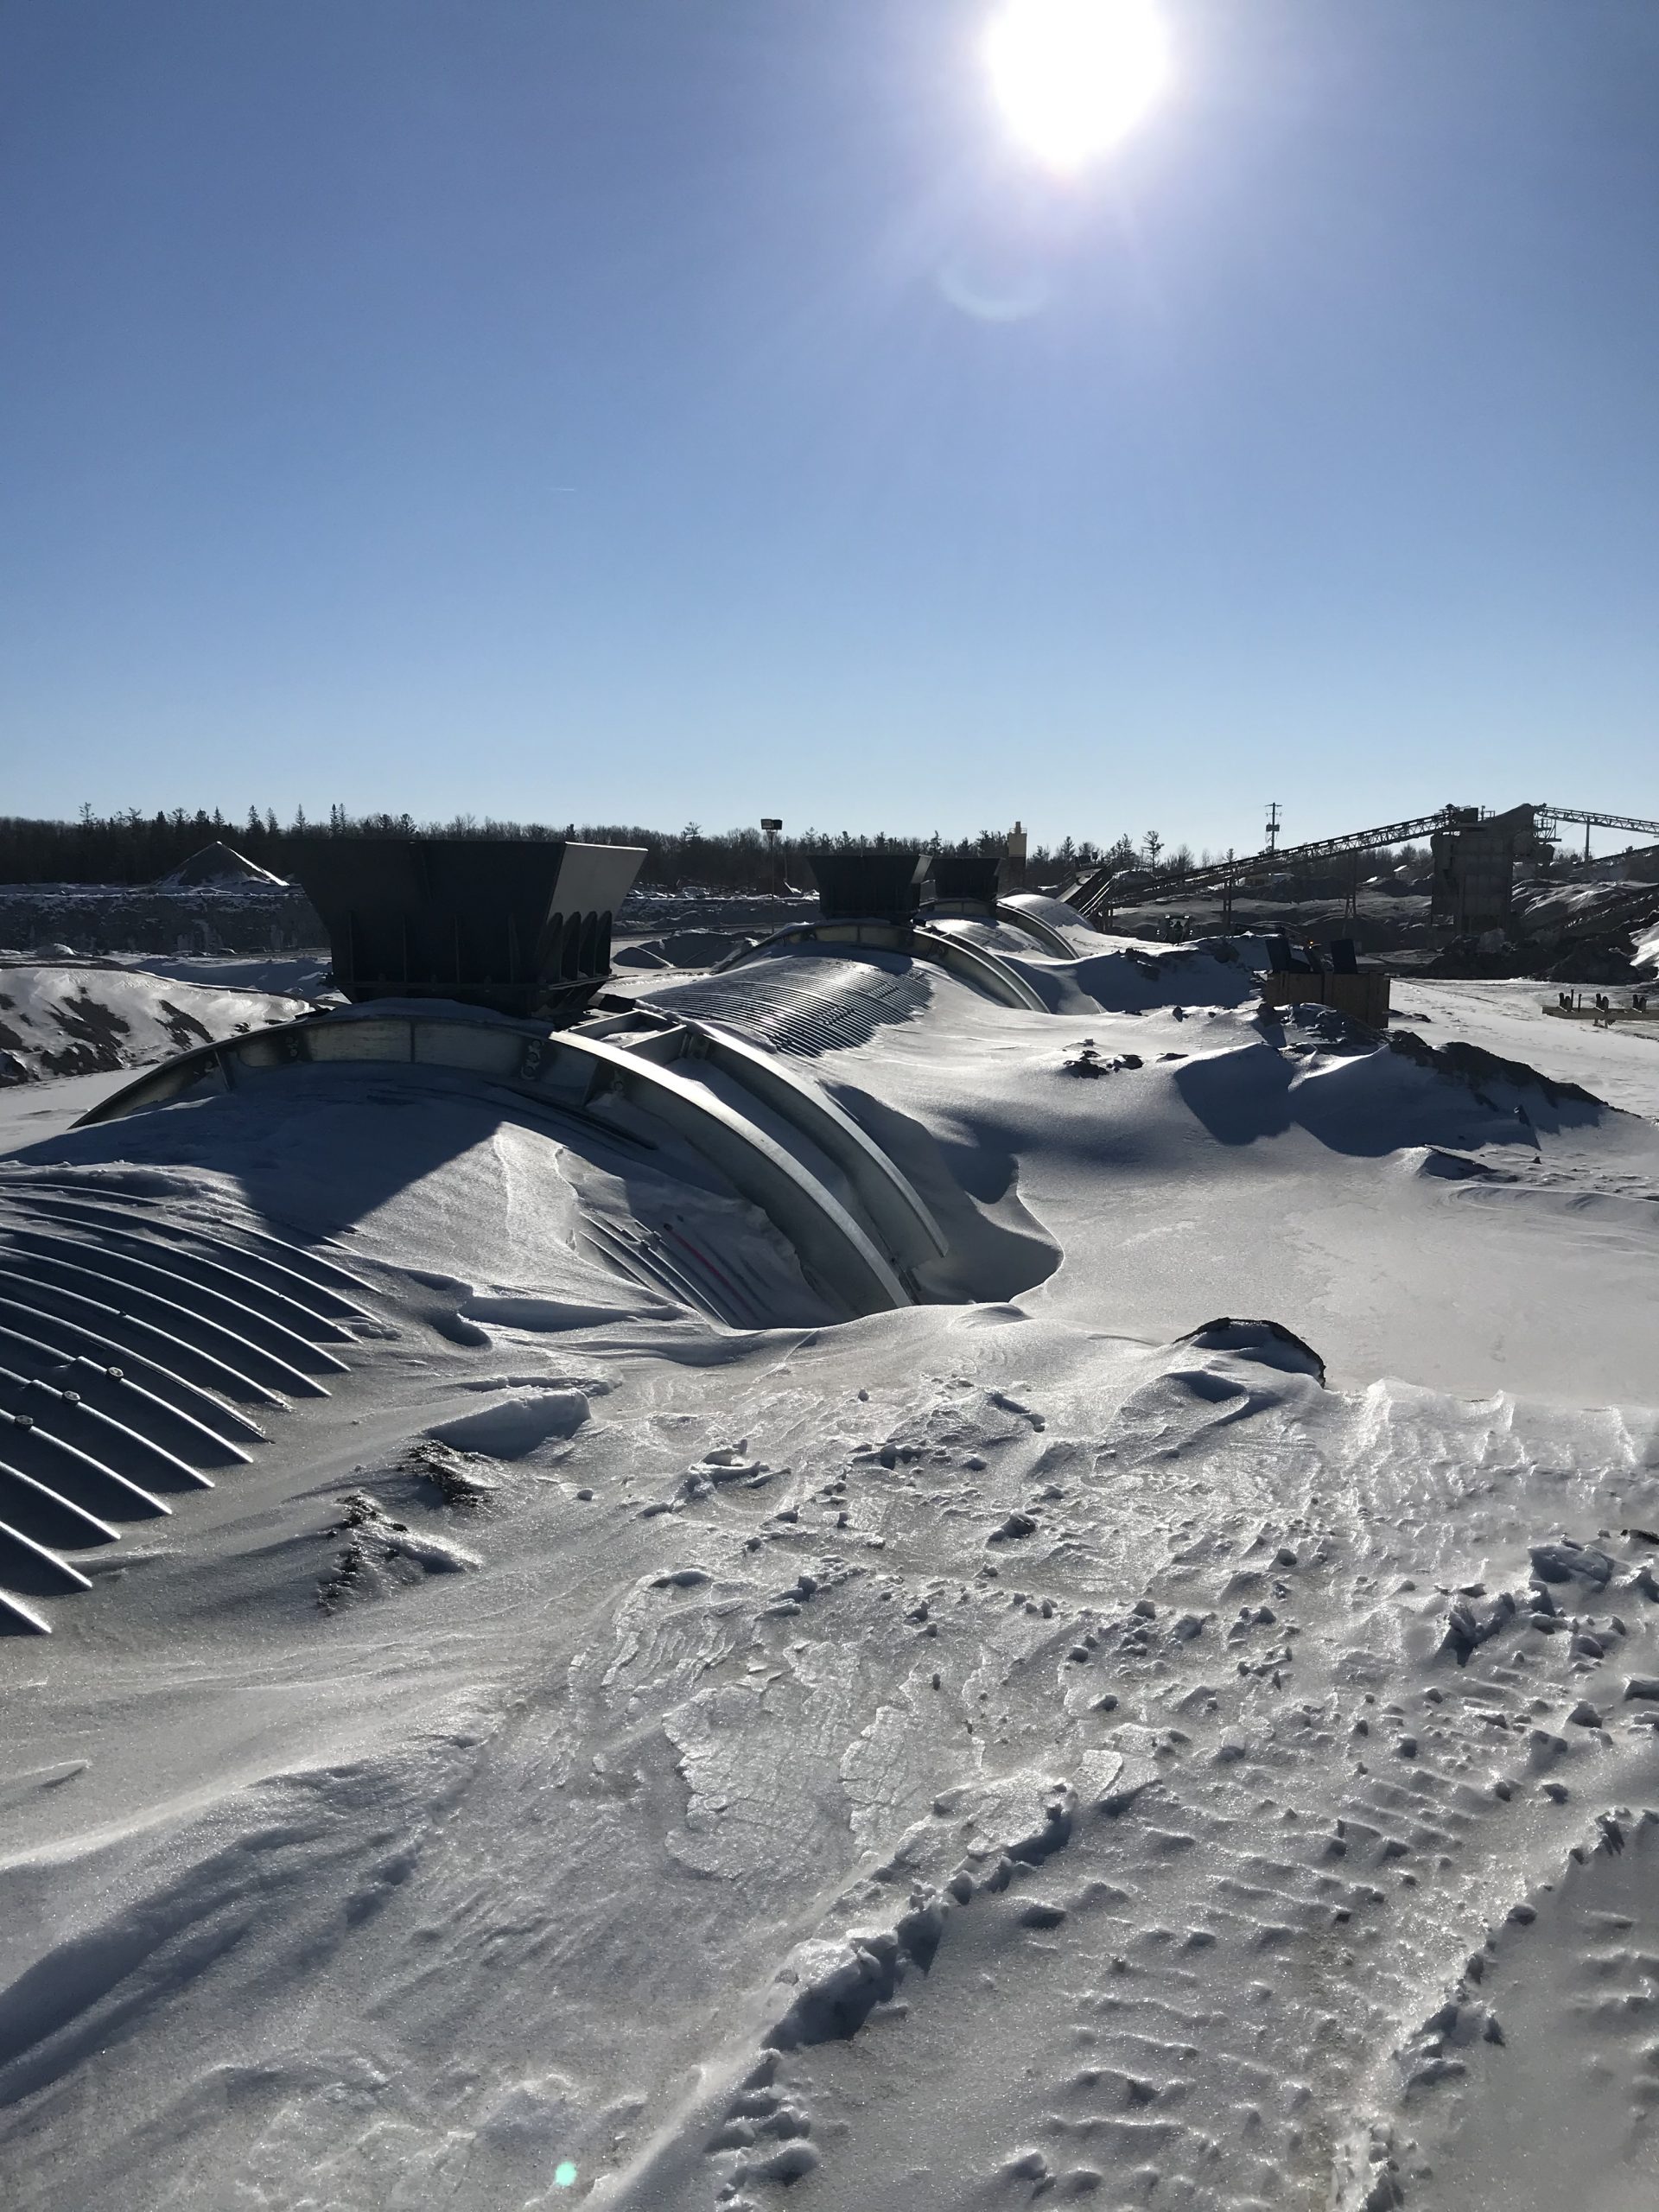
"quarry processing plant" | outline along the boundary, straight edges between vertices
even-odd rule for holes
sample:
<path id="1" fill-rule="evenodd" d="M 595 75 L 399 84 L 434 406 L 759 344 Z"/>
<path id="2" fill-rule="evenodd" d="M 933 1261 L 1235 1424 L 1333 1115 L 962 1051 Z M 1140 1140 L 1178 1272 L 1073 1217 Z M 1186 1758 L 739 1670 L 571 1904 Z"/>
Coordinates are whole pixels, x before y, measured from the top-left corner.
<path id="1" fill-rule="evenodd" d="M 1122 871 L 1111 863 L 1082 873 L 1064 887 L 1059 895 L 1087 919 L 1103 924 L 1118 905 L 1141 906 L 1219 894 L 1224 928 L 1230 924 L 1232 899 L 1247 887 L 1308 868 L 1346 858 L 1351 868 L 1351 903 L 1358 886 L 1358 859 L 1366 853 L 1427 839 L 1433 860 L 1431 922 L 1441 938 L 1471 937 L 1508 929 L 1512 918 L 1516 863 L 1554 847 L 1565 823 L 1584 826 L 1587 834 L 1594 827 L 1621 830 L 1659 839 L 1659 819 L 1527 803 L 1497 813 L 1478 807 L 1446 805 L 1434 812 L 1286 848 L 1273 842 L 1259 852 L 1136 886 L 1129 898 L 1117 881 Z M 1630 901 L 1633 914 L 1659 903 L 1659 893 L 1637 887 Z"/>

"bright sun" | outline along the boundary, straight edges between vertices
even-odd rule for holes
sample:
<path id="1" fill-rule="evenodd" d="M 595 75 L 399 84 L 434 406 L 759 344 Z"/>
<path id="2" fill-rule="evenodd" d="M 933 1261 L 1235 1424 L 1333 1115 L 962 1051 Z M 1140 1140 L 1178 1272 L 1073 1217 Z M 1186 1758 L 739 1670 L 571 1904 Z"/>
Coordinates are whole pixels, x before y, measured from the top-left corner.
<path id="1" fill-rule="evenodd" d="M 1154 105 L 1166 84 L 1170 69 L 1169 43 L 1154 0 L 1006 0 L 985 33 L 984 56 L 995 92 L 1014 135 L 1042 162 L 1057 169 L 1075 170 L 1116 144 Z"/>

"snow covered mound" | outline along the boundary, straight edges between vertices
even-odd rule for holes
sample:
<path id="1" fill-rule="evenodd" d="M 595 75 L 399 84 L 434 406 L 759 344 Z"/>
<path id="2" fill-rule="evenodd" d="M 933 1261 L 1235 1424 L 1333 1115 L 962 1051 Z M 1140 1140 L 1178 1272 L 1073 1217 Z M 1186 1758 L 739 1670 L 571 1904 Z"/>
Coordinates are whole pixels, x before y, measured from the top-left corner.
<path id="1" fill-rule="evenodd" d="M 1325 1378 L 1325 1361 L 1303 1340 L 1275 1321 L 1221 1317 L 1206 1324 L 1183 1339 L 1201 1350 L 1243 1352 L 1267 1365 L 1282 1368 L 1288 1372 L 1310 1374 L 1323 1385 Z"/>
<path id="2" fill-rule="evenodd" d="M 137 955 L 118 956 L 118 965 L 194 985 L 218 986 L 280 998 L 291 998 L 314 1002 L 321 993 L 333 991 L 332 975 L 327 958 L 314 953 L 267 956 Z"/>
<path id="3" fill-rule="evenodd" d="M 1391 1049 L 1419 1065 L 1461 1079 L 1483 1093 L 1497 1090 L 1514 1093 L 1535 1090 L 1553 1106 L 1570 1101 L 1598 1109 L 1603 1103 L 1586 1088 L 1570 1081 L 1553 1080 L 1528 1064 L 1505 1059 L 1479 1046 L 1455 1039 L 1443 1047 L 1436 1047 L 1410 1031 L 1395 1031 L 1389 1039 Z"/>
<path id="4" fill-rule="evenodd" d="M 222 842 L 216 841 L 206 846 L 158 880 L 164 888 L 188 888 L 208 886 L 231 889 L 243 884 L 286 889 L 285 880 L 270 872 Z"/>
<path id="5" fill-rule="evenodd" d="M 1175 946 L 1132 938 L 1101 938 L 1109 949 L 1084 956 L 1077 963 L 1077 983 L 1105 1011 L 1131 1011 L 1174 1005 L 1231 1007 L 1255 997 L 1257 977 L 1266 965 L 1266 946 L 1249 938 L 1215 938 Z"/>
<path id="6" fill-rule="evenodd" d="M 673 968 L 698 969 L 709 968 L 735 952 L 751 948 L 756 941 L 753 936 L 711 929 L 678 930 L 666 936 L 631 940 L 619 944 L 613 957 L 616 967 L 648 969 Z"/>
<path id="7" fill-rule="evenodd" d="M 197 1044 L 292 1019 L 303 1009 L 303 1002 L 286 996 L 170 982 L 111 964 L 22 962 L 0 964 L 0 1085 L 147 1065 Z"/>
<path id="8" fill-rule="evenodd" d="M 1516 896 L 1516 911 L 1529 935 L 1542 935 L 1570 925 L 1591 924 L 1605 909 L 1610 918 L 1641 899 L 1644 891 L 1642 882 L 1621 878 L 1590 877 L 1559 884 L 1542 883 L 1518 887 Z"/>

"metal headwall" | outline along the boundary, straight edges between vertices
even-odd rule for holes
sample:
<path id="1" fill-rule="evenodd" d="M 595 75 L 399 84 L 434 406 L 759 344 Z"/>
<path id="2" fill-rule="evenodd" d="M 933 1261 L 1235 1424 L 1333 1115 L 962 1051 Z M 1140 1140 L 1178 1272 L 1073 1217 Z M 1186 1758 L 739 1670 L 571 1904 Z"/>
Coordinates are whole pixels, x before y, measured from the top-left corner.
<path id="1" fill-rule="evenodd" d="M 556 841 L 331 836 L 309 842 L 296 864 L 298 879 L 328 931 L 335 982 L 349 999 L 434 997 L 479 1005 L 519 1016 L 539 1014 L 568 1019 L 580 1010 L 609 976 L 613 918 L 645 856 L 643 849 Z"/>

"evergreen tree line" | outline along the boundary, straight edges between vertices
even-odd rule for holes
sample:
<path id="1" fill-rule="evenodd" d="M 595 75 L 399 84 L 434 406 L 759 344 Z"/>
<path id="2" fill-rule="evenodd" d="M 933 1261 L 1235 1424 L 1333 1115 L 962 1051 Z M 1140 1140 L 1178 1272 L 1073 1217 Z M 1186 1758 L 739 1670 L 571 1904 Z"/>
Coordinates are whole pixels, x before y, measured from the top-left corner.
<path id="1" fill-rule="evenodd" d="M 296 874 L 306 842 L 330 836 L 560 838 L 644 847 L 647 855 L 638 880 L 666 892 L 697 887 L 724 893 L 761 893 L 804 881 L 803 852 L 813 847 L 868 849 L 914 842 L 934 853 L 1001 853 L 1006 834 L 991 830 L 962 841 L 805 830 L 770 845 L 758 827 L 712 832 L 692 822 L 674 834 L 632 823 L 540 824 L 460 817 L 447 822 L 416 823 L 408 813 L 354 816 L 336 805 L 325 821 L 308 820 L 302 808 L 285 824 L 271 811 L 251 808 L 244 819 L 228 817 L 218 809 L 96 815 L 88 808 L 73 822 L 0 817 L 0 883 L 152 884 L 214 841 L 224 842 L 278 876 Z M 1058 880 L 1110 857 L 1129 865 L 1141 856 L 1128 836 L 1109 849 L 1068 837 L 1053 849 L 1034 844 L 1028 854 L 1027 877 L 1033 881 Z"/>
<path id="2" fill-rule="evenodd" d="M 813 847 L 868 849 L 913 842 L 933 853 L 1001 853 L 1006 834 L 990 830 L 961 841 L 806 830 L 771 845 L 757 827 L 709 832 L 693 822 L 674 834 L 632 823 L 543 825 L 461 816 L 447 822 L 416 823 L 408 813 L 355 816 L 335 805 L 326 821 L 309 821 L 302 808 L 287 824 L 253 807 L 242 820 L 201 810 L 96 815 L 87 807 L 74 822 L 0 817 L 0 882 L 132 885 L 154 883 L 212 842 L 223 842 L 278 876 L 296 874 L 306 842 L 331 835 L 571 839 L 643 847 L 647 855 L 638 880 L 645 887 L 669 892 L 699 887 L 726 893 L 760 893 L 804 881 L 804 853 Z M 1058 884 L 1103 863 L 1173 879 L 1225 856 L 1179 845 L 1170 850 L 1158 832 L 1149 830 L 1138 841 L 1124 835 L 1107 847 L 1068 836 L 1053 847 L 1033 843 L 1027 857 L 1027 881 Z M 1417 850 L 1405 847 L 1397 855 L 1382 851 L 1361 856 L 1362 875 L 1421 858 Z M 1321 876 L 1347 863 L 1319 863 Z"/>

